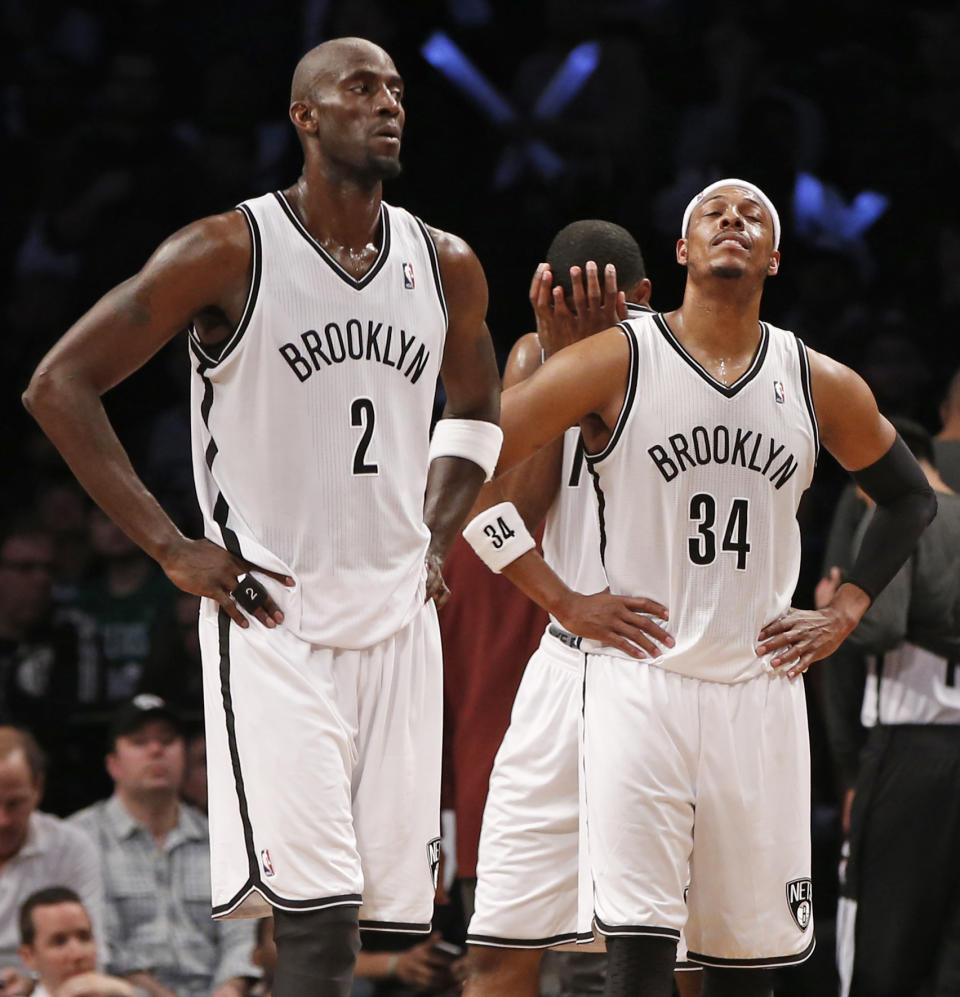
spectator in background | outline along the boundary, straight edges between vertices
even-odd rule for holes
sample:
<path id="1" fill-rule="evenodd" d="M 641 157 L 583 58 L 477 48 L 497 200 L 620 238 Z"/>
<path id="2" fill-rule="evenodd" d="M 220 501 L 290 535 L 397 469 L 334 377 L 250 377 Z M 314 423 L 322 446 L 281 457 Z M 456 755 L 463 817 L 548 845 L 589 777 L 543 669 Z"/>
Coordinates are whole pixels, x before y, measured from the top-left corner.
<path id="1" fill-rule="evenodd" d="M 185 757 L 185 771 L 180 798 L 206 815 L 208 804 L 208 794 L 205 733 L 202 728 L 193 730 L 186 738 Z"/>
<path id="2" fill-rule="evenodd" d="M 950 488 L 960 491 L 960 368 L 952 377 L 940 409 L 942 428 L 933 441 L 937 467 L 945 482 Z"/>
<path id="3" fill-rule="evenodd" d="M 0 540 L 0 722 L 16 723 L 30 729 L 53 758 L 48 797 L 53 810 L 62 813 L 79 804 L 84 781 L 83 760 L 72 758 L 73 748 L 64 732 L 70 715 L 100 665 L 94 624 L 82 613 L 55 605 L 52 596 L 52 581 L 55 559 L 53 537 L 32 522 L 20 521 L 7 526 Z"/>
<path id="4" fill-rule="evenodd" d="M 76 892 L 66 887 L 54 886 L 32 893 L 21 906 L 19 920 L 21 944 L 19 949 L 22 962 L 37 977 L 37 984 L 32 991 L 32 997 L 141 997 L 142 992 L 125 980 L 97 972 L 97 942 L 90 916 Z"/>
<path id="5" fill-rule="evenodd" d="M 845 659 L 832 660 L 823 675 L 823 692 L 833 711 L 832 739 L 839 759 L 849 758 L 848 746 L 863 737 L 854 705 L 861 706 L 867 741 L 851 772 L 845 763 L 849 785 L 846 807 L 849 853 L 838 920 L 838 958 L 845 997 L 912 997 L 955 992 L 960 976 L 960 936 L 955 922 L 960 896 L 953 871 L 960 824 L 960 700 L 954 674 L 960 654 L 960 499 L 944 482 L 937 471 L 931 437 L 922 427 L 907 420 L 892 420 L 938 494 L 938 514 L 907 563 L 874 602 L 846 643 L 864 658 L 859 673 L 844 674 L 850 663 Z M 818 603 L 829 597 L 841 578 L 836 571 L 817 588 Z M 853 540 L 854 553 L 873 512 L 872 502 Z"/>
<path id="6" fill-rule="evenodd" d="M 248 921 L 212 921 L 211 914 L 209 842 L 206 817 L 179 799 L 185 764 L 185 744 L 181 719 L 161 698 L 143 693 L 116 710 L 111 729 L 111 748 L 105 763 L 116 788 L 113 796 L 74 815 L 70 821 L 87 833 L 101 855 L 106 892 L 108 970 L 135 983 L 153 997 L 245 997 L 250 979 L 260 975 L 250 961 L 254 943 L 254 925 Z"/>
<path id="7" fill-rule="evenodd" d="M 98 577 L 79 590 L 78 605 L 95 621 L 103 643 L 104 669 L 99 692 L 102 703 L 113 705 L 128 699 L 138 691 L 146 664 L 159 631 L 173 629 L 175 589 L 151 559 L 143 553 L 135 543 L 99 509 L 93 508 L 90 515 L 90 529 L 94 551 L 102 560 L 102 569 Z"/>
<path id="8" fill-rule="evenodd" d="M 11 727 L 0 727 L 0 978 L 4 995 L 30 993 L 30 982 L 23 977 L 18 948 L 17 922 L 21 904 L 35 891 L 54 885 L 68 886 L 82 898 L 94 924 L 102 928 L 104 897 L 99 861 L 94 847 L 83 833 L 58 818 L 36 810 L 44 791 L 45 758 L 31 733 Z"/>

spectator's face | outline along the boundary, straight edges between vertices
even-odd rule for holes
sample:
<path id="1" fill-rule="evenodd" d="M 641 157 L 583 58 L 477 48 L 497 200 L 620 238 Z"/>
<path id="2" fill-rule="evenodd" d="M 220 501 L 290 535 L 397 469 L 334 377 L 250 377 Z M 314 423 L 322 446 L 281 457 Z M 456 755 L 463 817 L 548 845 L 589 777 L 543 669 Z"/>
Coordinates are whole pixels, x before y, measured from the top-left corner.
<path id="1" fill-rule="evenodd" d="M 42 787 L 36 784 L 23 751 L 18 748 L 0 760 L 0 860 L 6 861 L 18 852 L 26 839 L 30 815 L 37 808 L 42 792 Z"/>
<path id="2" fill-rule="evenodd" d="M 119 792 L 132 794 L 157 793 L 178 794 L 183 781 L 185 762 L 185 747 L 183 737 L 166 719 L 156 719 L 148 721 L 132 733 L 117 738 L 114 752 L 107 756 L 107 768 Z"/>
<path id="3" fill-rule="evenodd" d="M 37 973 L 49 991 L 54 992 L 67 980 L 82 973 L 95 971 L 97 952 L 90 919 L 84 907 L 79 903 L 67 901 L 34 908 L 31 915 L 35 931 L 33 944 L 20 946 L 20 956 L 25 966 Z"/>
<path id="4" fill-rule="evenodd" d="M 54 552 L 52 539 L 44 535 L 10 536 L 0 548 L 0 614 L 17 629 L 29 627 L 43 618 L 50 606 L 52 576 L 54 565 Z"/>

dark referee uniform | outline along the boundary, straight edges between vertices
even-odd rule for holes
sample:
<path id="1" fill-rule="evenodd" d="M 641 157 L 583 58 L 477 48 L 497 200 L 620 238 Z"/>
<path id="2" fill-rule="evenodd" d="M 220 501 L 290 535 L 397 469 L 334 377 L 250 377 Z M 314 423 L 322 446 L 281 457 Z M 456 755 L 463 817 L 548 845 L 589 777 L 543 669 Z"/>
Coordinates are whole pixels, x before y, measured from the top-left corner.
<path id="1" fill-rule="evenodd" d="M 849 641 L 866 655 L 866 676 L 861 719 L 868 732 L 857 776 L 842 901 L 838 917 L 838 959 L 844 997 L 930 997 L 960 993 L 960 661 L 960 495 L 939 494 L 939 514 L 921 539 L 913 557 L 876 601 Z"/>

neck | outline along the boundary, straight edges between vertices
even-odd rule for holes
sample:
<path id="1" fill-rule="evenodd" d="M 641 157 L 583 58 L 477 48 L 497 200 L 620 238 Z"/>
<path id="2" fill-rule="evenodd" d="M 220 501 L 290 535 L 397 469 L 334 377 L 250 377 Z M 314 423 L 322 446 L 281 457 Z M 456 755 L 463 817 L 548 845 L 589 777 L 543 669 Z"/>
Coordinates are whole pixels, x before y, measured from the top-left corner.
<path id="1" fill-rule="evenodd" d="M 723 279 L 710 276 L 702 283 L 687 279 L 682 306 L 670 316 L 677 335 L 686 342 L 694 342 L 706 349 L 714 349 L 726 353 L 734 353 L 744 349 L 751 349 L 756 344 L 759 333 L 759 315 L 762 287 L 740 286 L 743 280 Z"/>
<path id="2" fill-rule="evenodd" d="M 177 796 L 165 790 L 147 793 L 134 793 L 118 790 L 117 795 L 126 812 L 138 823 L 149 830 L 158 846 L 162 847 L 167 835 L 176 827 L 179 816 L 179 802 Z"/>
<path id="3" fill-rule="evenodd" d="M 355 173 L 349 176 L 326 163 L 307 162 L 296 184 L 284 192 L 301 221 L 313 237 L 322 242 L 331 239 L 346 248 L 361 249 L 378 236 L 382 187 L 382 182 L 360 179 Z"/>

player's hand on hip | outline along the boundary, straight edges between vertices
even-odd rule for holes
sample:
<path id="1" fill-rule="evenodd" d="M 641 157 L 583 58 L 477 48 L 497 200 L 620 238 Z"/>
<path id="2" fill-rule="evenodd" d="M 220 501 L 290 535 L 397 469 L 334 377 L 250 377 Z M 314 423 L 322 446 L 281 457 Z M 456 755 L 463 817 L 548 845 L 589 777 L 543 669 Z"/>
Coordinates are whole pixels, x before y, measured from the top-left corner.
<path id="1" fill-rule="evenodd" d="M 755 652 L 761 657 L 774 652 L 769 664 L 774 668 L 786 668 L 788 677 L 792 679 L 802 674 L 811 664 L 832 654 L 854 628 L 855 622 L 831 605 L 818 610 L 805 610 L 791 609 L 761 630 Z"/>
<path id="2" fill-rule="evenodd" d="M 164 559 L 162 566 L 172 582 L 184 591 L 212 599 L 218 603 L 239 626 L 246 628 L 249 624 L 241 606 L 267 628 L 272 628 L 283 621 L 283 613 L 261 584 L 249 572 L 256 571 L 269 576 L 287 586 L 294 586 L 294 580 L 287 575 L 268 570 L 236 556 L 205 539 L 193 540 L 185 538 L 175 551 Z"/>
<path id="3" fill-rule="evenodd" d="M 668 609 L 651 599 L 612 595 L 608 589 L 589 596 L 573 593 L 556 614 L 561 625 L 571 633 L 615 647 L 635 658 L 655 658 L 663 654 L 659 645 L 674 647 L 674 639 L 656 620 L 668 620 Z"/>
<path id="4" fill-rule="evenodd" d="M 450 591 L 446 584 L 442 574 L 443 562 L 439 555 L 429 550 L 425 559 L 427 571 L 425 602 L 433 600 L 439 610 L 445 603 L 450 595 Z"/>
<path id="5" fill-rule="evenodd" d="M 625 297 L 616 287 L 616 270 L 611 264 L 605 270 L 602 289 L 597 266 L 592 261 L 587 263 L 585 271 L 579 267 L 572 267 L 570 271 L 573 290 L 573 308 L 568 304 L 561 286 L 553 286 L 553 276 L 548 264 L 539 265 L 531 286 L 530 299 L 536 316 L 538 337 L 545 352 L 548 356 L 571 344 L 610 327 L 627 316 Z"/>

